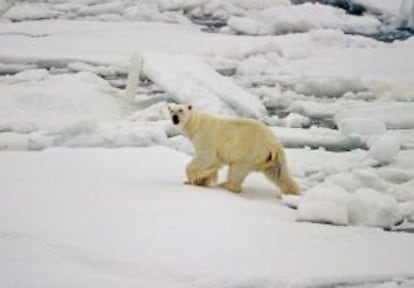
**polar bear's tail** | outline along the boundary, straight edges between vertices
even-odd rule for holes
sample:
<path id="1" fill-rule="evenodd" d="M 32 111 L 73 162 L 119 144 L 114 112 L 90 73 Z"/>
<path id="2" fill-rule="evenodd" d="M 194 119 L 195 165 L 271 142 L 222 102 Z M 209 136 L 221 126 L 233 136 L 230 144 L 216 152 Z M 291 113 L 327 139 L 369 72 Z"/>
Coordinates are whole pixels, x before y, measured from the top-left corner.
<path id="1" fill-rule="evenodd" d="M 142 57 L 141 53 L 137 50 L 132 56 L 128 72 L 128 76 L 126 90 L 126 95 L 128 99 L 132 99 L 134 96 L 136 92 L 138 85 L 141 70 L 142 62 Z"/>
<path id="2" fill-rule="evenodd" d="M 269 165 L 263 171 L 267 178 L 278 186 L 281 190 L 283 194 L 300 195 L 300 189 L 290 172 L 288 167 L 286 158 L 285 153 L 283 149 L 279 148 L 271 152 L 269 156 Z"/>

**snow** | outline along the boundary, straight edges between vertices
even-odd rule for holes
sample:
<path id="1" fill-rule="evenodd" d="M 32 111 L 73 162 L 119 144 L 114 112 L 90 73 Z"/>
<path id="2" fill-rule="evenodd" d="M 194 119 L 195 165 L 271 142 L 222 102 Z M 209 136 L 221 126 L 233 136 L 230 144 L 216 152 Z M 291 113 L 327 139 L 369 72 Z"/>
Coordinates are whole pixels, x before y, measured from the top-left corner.
<path id="1" fill-rule="evenodd" d="M 350 222 L 356 225 L 360 225 L 377 227 L 391 227 L 396 223 L 401 221 L 402 217 L 397 201 L 389 195 L 385 195 L 375 190 L 367 188 L 359 188 L 351 197 L 349 207 L 349 218 Z"/>
<path id="2" fill-rule="evenodd" d="M 298 206 L 298 210 L 297 221 L 304 221 L 320 223 L 326 223 L 340 225 L 348 225 L 348 215 L 347 206 L 350 199 L 348 192 L 341 187 L 336 185 L 326 185 L 324 186 L 320 185 L 308 190 Z"/>
<path id="3" fill-rule="evenodd" d="M 289 32 L 301 32 L 308 31 L 313 29 L 328 28 L 340 29 L 346 32 L 366 34 L 372 34 L 378 31 L 380 23 L 376 18 L 367 16 L 362 17 L 358 17 L 346 14 L 343 10 L 329 6 L 319 4 L 306 3 L 299 5 L 272 7 L 259 12 L 254 12 L 244 17 L 230 17 L 227 24 L 230 28 L 236 32 L 251 35 L 262 35 L 281 34 Z"/>
<path id="4" fill-rule="evenodd" d="M 337 114 L 336 113 L 335 119 L 337 123 L 343 119 L 358 117 L 376 121 L 380 121 L 384 123 L 387 128 L 396 129 L 408 129 L 414 127 L 414 103 L 394 102 L 396 103 L 374 103 L 368 107 L 361 107 L 357 108 L 345 109 Z"/>
<path id="5" fill-rule="evenodd" d="M 337 131 L 331 129 L 316 127 L 312 127 L 309 129 L 288 128 L 280 127 L 272 127 L 274 132 L 283 144 L 287 147 L 291 147 L 295 148 L 308 146 L 309 147 L 316 148 L 323 147 L 330 150 L 349 150 L 357 148 L 362 148 L 366 146 L 364 140 L 356 136 L 346 136 Z"/>
<path id="6" fill-rule="evenodd" d="M 0 99 L 0 126 L 2 131 L 19 132 L 29 132 L 32 130 L 47 130 L 52 131 L 73 123 L 90 119 L 101 121 L 115 120 L 120 118 L 121 110 L 114 95 L 110 95 L 112 88 L 105 81 L 94 74 L 87 72 L 82 72 L 72 75 L 54 75 L 50 74 L 45 70 L 28 70 L 11 76 L 3 77 L 0 81 L 0 88 L 2 91 L 2 96 Z"/>
<path id="7" fill-rule="evenodd" d="M 295 5 L 286 0 L 190 0 L 133 1 L 129 0 L 17 1 L 0 0 L 0 156 L 0 287 L 307 287 L 375 287 L 409 288 L 413 281 L 413 237 L 410 233 L 414 224 L 414 86 L 413 37 L 386 44 L 374 38 L 401 33 L 410 36 L 410 1 L 353 0 L 369 8 L 363 16 L 352 16 L 337 8 L 316 4 Z M 185 167 L 194 151 L 190 141 L 165 116 L 165 106 L 172 102 L 189 102 L 202 110 L 221 114 L 256 118 L 269 126 L 285 146 L 290 169 L 303 192 L 303 196 L 285 196 L 259 173 L 249 175 L 240 194 L 232 194 L 216 187 L 206 188 L 184 185 Z M 142 64 L 130 77 L 139 87 L 128 86 L 127 75 L 132 54 Z M 227 171 L 224 167 L 219 176 L 222 182 Z"/>
<path id="8" fill-rule="evenodd" d="M 406 0 L 402 0 L 400 8 L 399 19 L 402 23 L 400 24 L 404 27 L 407 27 L 413 29 L 414 29 L 414 4 L 412 1 Z"/>
<path id="9" fill-rule="evenodd" d="M 392 135 L 386 134 L 379 137 L 372 145 L 369 150 L 370 156 L 377 161 L 379 165 L 387 164 L 394 160 L 400 150 L 400 142 L 398 138 Z"/>
<path id="10" fill-rule="evenodd" d="M 364 281 L 392 280 L 394 275 L 402 277 L 411 275 L 414 262 L 407 254 L 413 247 L 412 235 L 404 233 L 390 233 L 375 229 L 338 227 L 295 222 L 295 211 L 279 205 L 278 199 L 259 201 L 213 188 L 199 188 L 182 184 L 187 156 L 166 148 L 152 147 L 143 149 L 119 149 L 115 150 L 95 149 L 50 149 L 39 153 L 23 152 L 4 152 L 0 154 L 0 177 L 4 188 L 0 194 L 0 242 L 2 253 L 0 264 L 3 275 L 0 279 L 1 286 L 25 287 L 29 284 L 34 287 L 54 287 L 58 282 L 61 287 L 83 286 L 94 287 L 135 287 L 140 284 L 149 287 L 207 287 L 252 285 L 256 286 L 283 287 L 287 285 L 306 288 L 310 280 L 320 283 L 343 283 L 344 279 Z M 267 190 L 265 179 L 253 177 L 248 181 L 248 191 Z M 153 159 L 164 159 L 162 165 Z"/>
<path id="11" fill-rule="evenodd" d="M 54 18 L 58 16 L 59 12 L 55 11 L 49 7 L 45 4 L 41 3 L 30 3 L 32 4 L 24 3 L 18 3 L 13 6 L 2 15 L 4 18 L 15 21 L 32 20 L 38 20 L 43 19 Z"/>
<path id="12" fill-rule="evenodd" d="M 352 134 L 361 135 L 379 135 L 384 134 L 387 130 L 383 122 L 370 119 L 355 117 L 357 118 L 345 118 L 337 120 L 338 129 L 342 134 L 347 135 L 354 135 Z"/>

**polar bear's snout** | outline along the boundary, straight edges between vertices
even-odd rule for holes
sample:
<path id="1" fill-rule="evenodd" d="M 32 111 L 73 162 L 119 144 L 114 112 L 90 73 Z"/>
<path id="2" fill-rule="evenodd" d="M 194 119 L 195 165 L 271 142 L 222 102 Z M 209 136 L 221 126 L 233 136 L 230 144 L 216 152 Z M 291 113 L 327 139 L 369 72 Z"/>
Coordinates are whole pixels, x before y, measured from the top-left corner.
<path id="1" fill-rule="evenodd" d="M 178 125 L 180 121 L 179 120 L 179 116 L 178 115 L 174 115 L 173 114 L 172 119 L 173 124 Z"/>

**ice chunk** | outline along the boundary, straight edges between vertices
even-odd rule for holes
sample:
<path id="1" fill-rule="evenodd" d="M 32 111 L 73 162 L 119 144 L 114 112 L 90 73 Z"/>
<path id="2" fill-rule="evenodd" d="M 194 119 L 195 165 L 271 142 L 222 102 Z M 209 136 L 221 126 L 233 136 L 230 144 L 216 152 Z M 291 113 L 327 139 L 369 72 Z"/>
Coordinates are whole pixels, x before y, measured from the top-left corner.
<path id="1" fill-rule="evenodd" d="M 408 202 L 402 203 L 399 205 L 402 213 L 405 218 L 406 219 L 410 222 L 414 222 L 414 201 L 410 201 Z"/>
<path id="2" fill-rule="evenodd" d="M 391 184 L 381 178 L 377 173 L 375 169 L 371 168 L 361 168 L 353 170 L 352 172 L 342 172 L 329 176 L 326 180 L 326 182 L 335 184 L 340 186 L 352 193 L 358 189 L 364 187 L 369 188 L 380 191 L 387 191 L 391 188 Z"/>
<path id="3" fill-rule="evenodd" d="M 269 62 L 263 57 L 258 56 L 254 56 L 249 58 L 241 63 L 237 69 L 237 74 L 242 75 L 255 75 L 262 74 L 266 68 L 269 64 Z"/>
<path id="4" fill-rule="evenodd" d="M 340 132 L 345 135 L 376 135 L 385 134 L 386 130 L 385 124 L 381 121 L 364 118 L 354 117 L 356 118 L 342 118 L 338 120 L 337 124 Z"/>
<path id="5" fill-rule="evenodd" d="M 340 186 L 329 184 L 323 184 L 314 187 L 306 192 L 298 207 L 298 213 L 297 220 L 321 223 L 327 223 L 341 225 L 348 225 L 348 212 L 347 207 L 350 200 L 350 194 Z"/>
<path id="6" fill-rule="evenodd" d="M 367 188 L 360 188 L 352 195 L 349 204 L 349 217 L 350 223 L 357 225 L 370 226 L 376 227 L 389 228 L 401 221 L 402 216 L 397 202 L 393 197 L 381 193 L 375 190 Z"/>
<path id="7" fill-rule="evenodd" d="M 369 150 L 370 156 L 377 161 L 379 165 L 384 165 L 388 164 L 393 161 L 398 154 L 400 150 L 400 143 L 399 139 L 395 136 L 388 134 L 384 134 L 377 139 L 372 145 Z"/>
<path id="8" fill-rule="evenodd" d="M 286 127 L 293 128 L 301 128 L 307 126 L 309 126 L 311 121 L 310 118 L 303 116 L 299 114 L 294 113 L 290 113 L 287 117 L 283 119 L 283 121 Z"/>
<path id="9" fill-rule="evenodd" d="M 362 118 L 374 120 L 383 122 L 387 128 L 398 129 L 405 129 L 414 128 L 414 104 L 412 103 L 386 102 L 384 103 L 377 102 L 379 103 L 374 103 L 368 106 L 364 105 L 363 107 L 352 107 L 341 111 L 335 116 L 335 120 L 338 124 L 343 118 Z"/>
<path id="10" fill-rule="evenodd" d="M 341 135 L 342 134 L 335 130 L 325 128 L 313 127 L 309 129 L 286 128 L 280 127 L 272 127 L 273 130 L 282 143 L 287 147 L 293 147 L 295 148 L 308 146 L 314 148 L 323 147 L 330 150 L 351 150 L 357 148 L 365 148 L 366 146 L 365 142 L 358 137 Z"/>
<path id="11" fill-rule="evenodd" d="M 50 18 L 54 18 L 61 14 L 61 13 L 52 9 L 48 4 L 44 3 L 26 3 L 17 3 L 2 15 L 2 17 L 15 21 L 34 20 L 46 19 Z"/>
<path id="12" fill-rule="evenodd" d="M 401 1 L 399 18 L 402 23 L 400 24 L 404 27 L 407 27 L 413 29 L 414 29 L 414 2 L 411 0 L 403 0 Z"/>
<path id="13" fill-rule="evenodd" d="M 83 16 L 88 15 L 92 15 L 107 14 L 111 13 L 112 14 L 121 14 L 123 9 L 123 4 L 119 1 L 111 1 L 111 2 L 93 5 L 84 7 L 81 9 L 79 9 L 78 13 Z"/>
<path id="14" fill-rule="evenodd" d="M 319 97 L 335 97 L 337 98 L 342 96 L 348 92 L 358 92 L 363 91 L 366 89 L 360 78 L 354 77 L 341 77 L 337 76 L 335 77 L 331 75 L 330 77 L 324 76 L 320 76 L 312 77 L 302 76 L 300 80 L 295 84 L 295 90 L 299 93 L 307 95 L 311 95 Z"/>
<path id="15" fill-rule="evenodd" d="M 392 193 L 397 200 L 401 202 L 414 201 L 414 180 L 411 180 L 404 183 L 397 185 L 396 185 L 391 189 Z"/>
<path id="16" fill-rule="evenodd" d="M 172 100 L 181 103 L 189 103 L 206 111 L 220 114 L 235 115 L 257 118 L 261 118 L 266 115 L 266 111 L 263 105 L 258 98 L 244 90 L 230 80 L 219 74 L 197 57 L 186 55 L 170 55 L 152 52 L 142 54 L 143 63 L 142 70 L 144 74 L 159 86 L 169 93 Z M 127 90 L 128 94 L 132 94 L 138 77 L 129 77 Z M 135 70 L 140 69 L 139 65 L 132 66 L 129 73 L 132 75 L 139 75 Z M 137 58 L 140 55 L 135 54 L 133 58 Z"/>

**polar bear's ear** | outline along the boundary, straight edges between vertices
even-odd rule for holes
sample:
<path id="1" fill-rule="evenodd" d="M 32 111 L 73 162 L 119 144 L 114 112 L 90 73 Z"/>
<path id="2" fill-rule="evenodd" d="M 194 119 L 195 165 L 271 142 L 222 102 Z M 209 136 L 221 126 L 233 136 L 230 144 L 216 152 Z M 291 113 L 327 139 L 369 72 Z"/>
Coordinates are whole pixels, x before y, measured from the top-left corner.
<path id="1" fill-rule="evenodd" d="M 189 105 L 187 106 L 188 110 L 192 110 L 192 105 Z"/>

